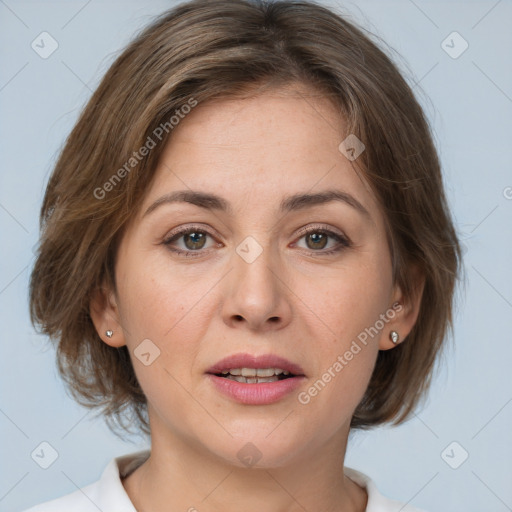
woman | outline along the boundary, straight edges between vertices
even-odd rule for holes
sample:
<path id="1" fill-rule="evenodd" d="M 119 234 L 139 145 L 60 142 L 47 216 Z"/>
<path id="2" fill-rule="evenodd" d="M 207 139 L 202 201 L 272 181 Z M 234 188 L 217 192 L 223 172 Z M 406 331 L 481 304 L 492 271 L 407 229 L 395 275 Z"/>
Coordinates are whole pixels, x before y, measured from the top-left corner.
<path id="1" fill-rule="evenodd" d="M 140 429 L 150 435 L 151 450 L 113 459 L 98 482 L 72 494 L 32 508 L 31 512 L 65 511 L 264 510 L 330 510 L 370 512 L 414 509 L 383 497 L 368 476 L 346 467 L 342 471 L 349 430 L 405 421 L 424 394 L 451 319 L 453 293 L 461 254 L 444 195 L 438 158 L 425 117 L 414 95 L 390 59 L 359 29 L 325 7 L 308 2 L 231 0 L 199 0 L 183 4 L 161 16 L 130 44 L 110 68 L 69 137 L 48 184 L 41 215 L 41 242 L 31 281 L 32 320 L 57 343 L 59 370 L 80 403 L 100 409 L 113 427 Z"/>

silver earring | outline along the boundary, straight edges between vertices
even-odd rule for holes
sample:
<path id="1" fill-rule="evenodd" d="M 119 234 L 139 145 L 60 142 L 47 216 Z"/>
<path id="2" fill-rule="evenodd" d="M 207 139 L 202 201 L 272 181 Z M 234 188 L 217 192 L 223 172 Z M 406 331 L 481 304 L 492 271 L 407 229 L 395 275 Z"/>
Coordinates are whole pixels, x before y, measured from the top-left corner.
<path id="1" fill-rule="evenodd" d="M 394 345 L 395 344 L 399 341 L 399 335 L 397 331 L 391 331 L 390 334 L 390 338 Z"/>
<path id="2" fill-rule="evenodd" d="M 107 330 L 105 333 L 108 338 L 111 338 L 113 335 L 113 331 L 111 330 Z"/>

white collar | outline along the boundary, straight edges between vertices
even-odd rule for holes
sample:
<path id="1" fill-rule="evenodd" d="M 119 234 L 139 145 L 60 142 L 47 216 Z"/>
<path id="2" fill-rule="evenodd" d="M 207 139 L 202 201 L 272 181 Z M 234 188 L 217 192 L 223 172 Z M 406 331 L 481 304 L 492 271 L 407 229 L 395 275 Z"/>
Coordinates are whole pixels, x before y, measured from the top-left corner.
<path id="1" fill-rule="evenodd" d="M 42 504 L 27 510 L 24 512 L 96 512 L 100 510 L 104 512 L 137 512 L 124 488 L 121 479 L 131 473 L 149 457 L 150 449 L 136 452 L 113 458 L 105 468 L 99 480 L 81 489 L 57 499 Z M 346 476 L 365 489 L 368 495 L 366 512 L 422 512 L 408 505 L 387 498 L 381 495 L 373 481 L 366 475 L 354 469 L 345 467 L 344 471 Z"/>

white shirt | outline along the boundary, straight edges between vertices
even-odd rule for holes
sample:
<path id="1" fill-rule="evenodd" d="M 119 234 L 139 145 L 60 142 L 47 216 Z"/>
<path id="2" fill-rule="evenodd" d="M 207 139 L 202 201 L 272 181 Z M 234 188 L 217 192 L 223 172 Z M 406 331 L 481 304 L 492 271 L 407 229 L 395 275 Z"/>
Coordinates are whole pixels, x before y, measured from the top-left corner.
<path id="1" fill-rule="evenodd" d="M 106 467 L 98 481 L 61 497 L 35 506 L 24 512 L 99 512 L 137 512 L 123 486 L 121 479 L 133 471 L 149 457 L 150 451 L 145 450 L 112 459 Z M 372 480 L 364 474 L 353 469 L 345 467 L 343 472 L 352 480 L 367 491 L 368 497 L 366 512 L 422 512 L 421 510 L 387 498 L 380 494 Z"/>

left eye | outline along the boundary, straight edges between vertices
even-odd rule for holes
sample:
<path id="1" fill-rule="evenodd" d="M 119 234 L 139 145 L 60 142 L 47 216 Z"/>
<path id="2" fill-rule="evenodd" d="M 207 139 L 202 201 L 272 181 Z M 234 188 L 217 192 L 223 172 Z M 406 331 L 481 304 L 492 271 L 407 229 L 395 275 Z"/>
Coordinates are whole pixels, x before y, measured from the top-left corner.
<path id="1" fill-rule="evenodd" d="M 314 229 L 306 232 L 299 240 L 304 240 L 306 245 L 304 248 L 318 252 L 323 250 L 323 252 L 333 252 L 341 249 L 349 245 L 348 240 L 340 235 L 331 231 L 323 229 Z M 328 248 L 329 239 L 334 242 Z"/>

